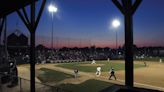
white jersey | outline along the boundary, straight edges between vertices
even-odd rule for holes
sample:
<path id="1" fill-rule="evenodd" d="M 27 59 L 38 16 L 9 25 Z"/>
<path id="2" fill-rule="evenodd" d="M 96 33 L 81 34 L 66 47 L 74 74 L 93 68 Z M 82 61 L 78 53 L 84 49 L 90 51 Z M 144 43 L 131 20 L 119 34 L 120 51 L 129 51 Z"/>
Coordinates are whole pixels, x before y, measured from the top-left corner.
<path id="1" fill-rule="evenodd" d="M 91 64 L 96 64 L 96 61 L 94 60 L 93 59 Z"/>
<path id="2" fill-rule="evenodd" d="M 101 74 L 101 67 L 97 67 L 96 76 L 100 76 Z"/>
<path id="3" fill-rule="evenodd" d="M 97 67 L 97 71 L 101 71 L 101 67 Z"/>

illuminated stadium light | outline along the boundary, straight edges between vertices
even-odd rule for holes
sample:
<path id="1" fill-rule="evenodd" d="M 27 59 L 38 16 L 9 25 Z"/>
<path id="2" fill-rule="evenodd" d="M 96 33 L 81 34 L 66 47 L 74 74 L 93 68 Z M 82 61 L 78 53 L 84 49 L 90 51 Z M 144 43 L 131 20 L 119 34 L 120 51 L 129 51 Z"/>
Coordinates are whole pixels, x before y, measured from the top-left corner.
<path id="1" fill-rule="evenodd" d="M 53 34 L 53 14 L 57 12 L 58 11 L 57 7 L 53 4 L 50 4 L 48 7 L 48 12 L 52 14 L 52 36 L 51 40 L 52 52 L 53 50 L 53 37 L 54 39 Z"/>
<path id="2" fill-rule="evenodd" d="M 118 28 L 120 25 L 120 21 L 118 19 L 114 19 L 112 22 L 112 25 L 114 28 Z"/>
<path id="3" fill-rule="evenodd" d="M 51 3 L 48 7 L 48 11 L 51 13 L 53 13 L 57 12 L 58 9 L 56 9 L 58 8 L 53 5 Z"/>

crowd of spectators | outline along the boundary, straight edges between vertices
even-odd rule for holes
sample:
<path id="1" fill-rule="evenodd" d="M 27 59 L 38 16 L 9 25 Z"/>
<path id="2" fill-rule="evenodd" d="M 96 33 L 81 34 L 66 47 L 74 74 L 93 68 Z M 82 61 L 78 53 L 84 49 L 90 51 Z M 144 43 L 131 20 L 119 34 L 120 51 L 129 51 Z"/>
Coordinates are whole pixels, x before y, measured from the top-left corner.
<path id="1" fill-rule="evenodd" d="M 105 50 L 101 49 L 103 50 L 89 49 L 90 48 L 86 49 L 81 49 L 75 48 L 77 49 L 53 49 L 55 50 L 49 49 L 36 49 L 36 63 L 45 63 L 60 62 L 64 61 L 65 62 L 82 61 L 89 61 L 94 59 L 95 60 L 106 60 L 112 56 L 113 54 L 111 50 Z M 16 60 L 18 64 L 27 63 L 29 63 L 30 59 L 29 50 L 21 50 L 19 51 L 15 51 L 15 52 L 13 51 L 9 53 L 10 57 L 14 57 Z"/>
<path id="2" fill-rule="evenodd" d="M 37 53 L 36 57 L 38 62 L 41 63 L 43 60 L 47 62 L 52 62 L 50 61 L 54 62 L 57 61 L 55 62 L 60 61 L 71 61 L 69 62 L 74 61 L 85 61 L 94 60 L 92 59 L 97 60 L 101 60 L 105 59 L 110 58 L 110 56 L 109 52 L 101 51 L 102 52 L 94 51 L 94 52 L 87 50 L 89 51 L 81 50 L 42 50 L 44 51 L 38 50 Z"/>

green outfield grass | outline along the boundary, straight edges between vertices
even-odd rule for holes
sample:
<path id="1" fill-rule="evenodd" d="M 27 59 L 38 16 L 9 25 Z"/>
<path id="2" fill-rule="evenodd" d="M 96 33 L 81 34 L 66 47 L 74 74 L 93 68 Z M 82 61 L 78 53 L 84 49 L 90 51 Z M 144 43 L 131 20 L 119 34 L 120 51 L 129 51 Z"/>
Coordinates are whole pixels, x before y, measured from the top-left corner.
<path id="1" fill-rule="evenodd" d="M 63 65 L 63 63 L 56 65 L 59 67 L 61 67 L 71 69 L 77 68 L 80 70 L 78 71 L 89 72 L 95 72 L 97 67 L 97 66 L 101 66 L 102 70 L 102 72 L 108 72 L 112 66 L 116 71 L 120 70 L 124 70 L 125 69 L 125 65 L 126 64 L 112 61 L 109 62 L 105 61 L 96 61 L 96 64 L 91 64 L 91 62 L 87 62 L 79 63 L 78 62 L 72 63 L 64 63 Z M 134 68 L 137 68 L 144 67 L 144 64 L 134 64 Z"/>
<path id="2" fill-rule="evenodd" d="M 40 81 L 41 79 L 41 82 L 45 83 L 52 82 L 58 82 L 63 80 L 66 79 L 74 77 L 73 75 L 66 74 L 62 72 L 57 71 L 46 68 L 40 68 L 39 71 L 43 71 L 44 73 L 38 75 L 37 77 Z"/>
<path id="3" fill-rule="evenodd" d="M 102 81 L 93 79 L 89 80 L 88 80 L 80 84 L 63 84 L 58 86 L 63 89 L 68 90 L 68 92 L 99 92 L 104 89 L 108 87 L 114 85 L 111 83 Z"/>

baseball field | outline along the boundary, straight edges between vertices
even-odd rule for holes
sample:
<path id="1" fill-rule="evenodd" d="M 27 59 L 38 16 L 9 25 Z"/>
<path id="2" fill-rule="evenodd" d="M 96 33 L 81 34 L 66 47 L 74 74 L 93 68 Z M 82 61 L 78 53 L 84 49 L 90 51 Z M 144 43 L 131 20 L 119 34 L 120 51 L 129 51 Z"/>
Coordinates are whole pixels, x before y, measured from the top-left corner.
<path id="1" fill-rule="evenodd" d="M 98 92 L 103 89 L 111 86 L 115 84 L 120 84 L 124 85 L 125 75 L 125 64 L 123 60 L 111 60 L 109 61 L 96 61 L 96 64 L 91 64 L 91 61 L 82 62 L 62 63 L 37 64 L 36 67 L 36 82 L 41 83 L 48 85 L 59 87 L 70 92 Z M 164 91 L 164 72 L 162 72 L 164 69 L 164 63 L 149 61 L 145 61 L 147 66 L 145 66 L 144 61 L 134 61 L 134 76 L 135 86 Z M 30 68 L 28 64 L 24 65 L 19 65 L 18 67 L 19 77 L 29 80 L 30 78 Z M 115 69 L 115 74 L 117 78 L 117 80 L 108 80 L 110 74 L 109 73 L 109 69 L 110 71 L 111 67 Z M 98 77 L 95 75 L 97 66 L 101 67 L 101 75 Z M 73 71 L 75 68 L 79 70 L 77 78 L 74 78 L 74 71 Z"/>

